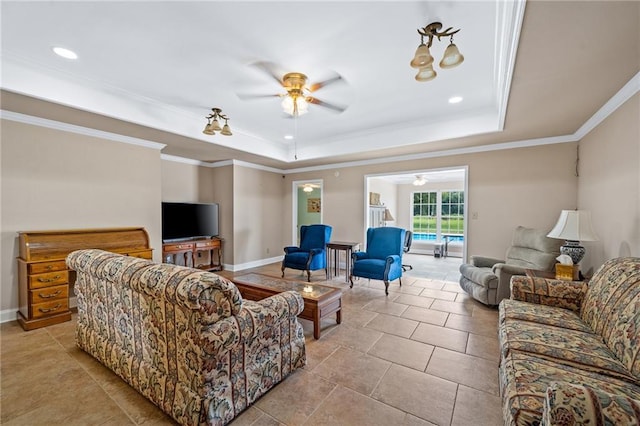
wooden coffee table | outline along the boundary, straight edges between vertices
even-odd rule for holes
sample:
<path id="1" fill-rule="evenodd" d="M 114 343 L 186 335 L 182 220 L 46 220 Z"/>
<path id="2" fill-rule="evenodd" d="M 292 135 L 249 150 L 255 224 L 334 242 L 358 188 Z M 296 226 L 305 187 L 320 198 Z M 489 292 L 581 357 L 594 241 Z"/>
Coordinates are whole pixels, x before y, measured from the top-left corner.
<path id="1" fill-rule="evenodd" d="M 310 283 L 292 281 L 254 273 L 244 275 L 236 276 L 231 279 L 238 288 L 243 297 L 249 300 L 260 300 L 278 293 L 292 290 L 300 293 L 304 301 L 304 310 L 298 317 L 314 322 L 314 338 L 319 340 L 321 320 L 335 312 L 337 325 L 341 323 L 341 289 Z"/>

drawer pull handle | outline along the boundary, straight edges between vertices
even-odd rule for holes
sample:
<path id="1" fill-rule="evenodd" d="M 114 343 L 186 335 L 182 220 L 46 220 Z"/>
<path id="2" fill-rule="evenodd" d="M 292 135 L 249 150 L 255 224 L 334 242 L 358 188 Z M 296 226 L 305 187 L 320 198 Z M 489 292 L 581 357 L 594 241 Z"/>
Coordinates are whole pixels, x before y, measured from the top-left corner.
<path id="1" fill-rule="evenodd" d="M 58 290 L 53 293 L 50 294 L 40 293 L 38 295 L 40 298 L 45 299 L 52 298 L 58 296 L 62 291 L 60 290 Z"/>
<path id="2" fill-rule="evenodd" d="M 44 283 L 52 282 L 61 278 L 61 276 L 59 275 L 57 275 L 52 278 L 38 278 L 38 281 Z"/>
<path id="3" fill-rule="evenodd" d="M 61 304 L 57 304 L 57 305 L 51 308 L 47 309 L 39 308 L 38 310 L 42 313 L 49 313 L 57 310 L 61 308 L 62 306 Z"/>
<path id="4" fill-rule="evenodd" d="M 53 266 L 51 265 L 47 265 L 45 269 L 50 271 L 51 270 L 53 269 Z"/>

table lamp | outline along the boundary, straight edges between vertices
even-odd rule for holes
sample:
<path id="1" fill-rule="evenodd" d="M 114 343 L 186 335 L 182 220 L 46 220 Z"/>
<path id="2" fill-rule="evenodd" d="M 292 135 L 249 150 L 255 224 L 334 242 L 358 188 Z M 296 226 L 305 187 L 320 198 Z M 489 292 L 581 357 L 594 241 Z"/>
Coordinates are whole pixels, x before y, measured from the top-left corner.
<path id="1" fill-rule="evenodd" d="M 595 241 L 599 240 L 592 227 L 591 220 L 591 215 L 589 211 L 581 210 L 562 210 L 559 218 L 555 226 L 546 236 L 565 240 L 565 245 L 561 246 L 560 253 L 568 255 L 572 260 L 574 265 L 578 264 L 584 256 L 585 252 L 585 248 L 580 245 L 580 241 Z"/>
<path id="2" fill-rule="evenodd" d="M 386 227 L 386 222 L 395 220 L 394 218 L 391 214 L 388 208 L 385 208 L 383 222 L 384 220 L 384 224 Z"/>

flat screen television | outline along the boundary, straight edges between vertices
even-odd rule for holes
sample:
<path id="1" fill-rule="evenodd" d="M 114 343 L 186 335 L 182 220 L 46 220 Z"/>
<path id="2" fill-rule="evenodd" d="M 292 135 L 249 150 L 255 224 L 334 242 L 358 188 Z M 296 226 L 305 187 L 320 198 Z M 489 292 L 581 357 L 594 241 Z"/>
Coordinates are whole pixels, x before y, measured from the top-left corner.
<path id="1" fill-rule="evenodd" d="M 162 237 L 163 241 L 182 240 L 207 237 L 214 237 L 219 235 L 218 219 L 219 215 L 219 207 L 217 203 L 188 203 L 162 202 Z"/>

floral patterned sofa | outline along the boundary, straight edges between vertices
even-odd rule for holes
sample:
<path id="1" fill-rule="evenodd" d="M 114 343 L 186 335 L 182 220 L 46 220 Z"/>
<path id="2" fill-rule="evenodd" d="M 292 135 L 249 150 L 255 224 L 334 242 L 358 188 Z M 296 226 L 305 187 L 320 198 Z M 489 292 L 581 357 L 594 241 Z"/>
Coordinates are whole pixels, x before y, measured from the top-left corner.
<path id="1" fill-rule="evenodd" d="M 512 299 L 504 299 L 499 306 L 499 334 L 501 350 L 500 373 L 500 384 L 505 425 L 640 425 L 640 258 L 619 258 L 608 261 L 597 271 L 589 282 L 572 282 L 515 276 L 511 279 Z"/>
<path id="2" fill-rule="evenodd" d="M 104 364 L 182 425 L 222 425 L 227 423 L 290 373 L 306 363 L 303 330 L 296 317 L 303 309 L 303 300 L 297 292 L 285 292 L 257 302 L 243 300 L 235 284 L 213 273 L 134 258 L 98 250 L 79 250 L 68 255 L 66 264 L 78 273 L 75 288 L 78 305 L 76 338 L 78 346 Z"/>

